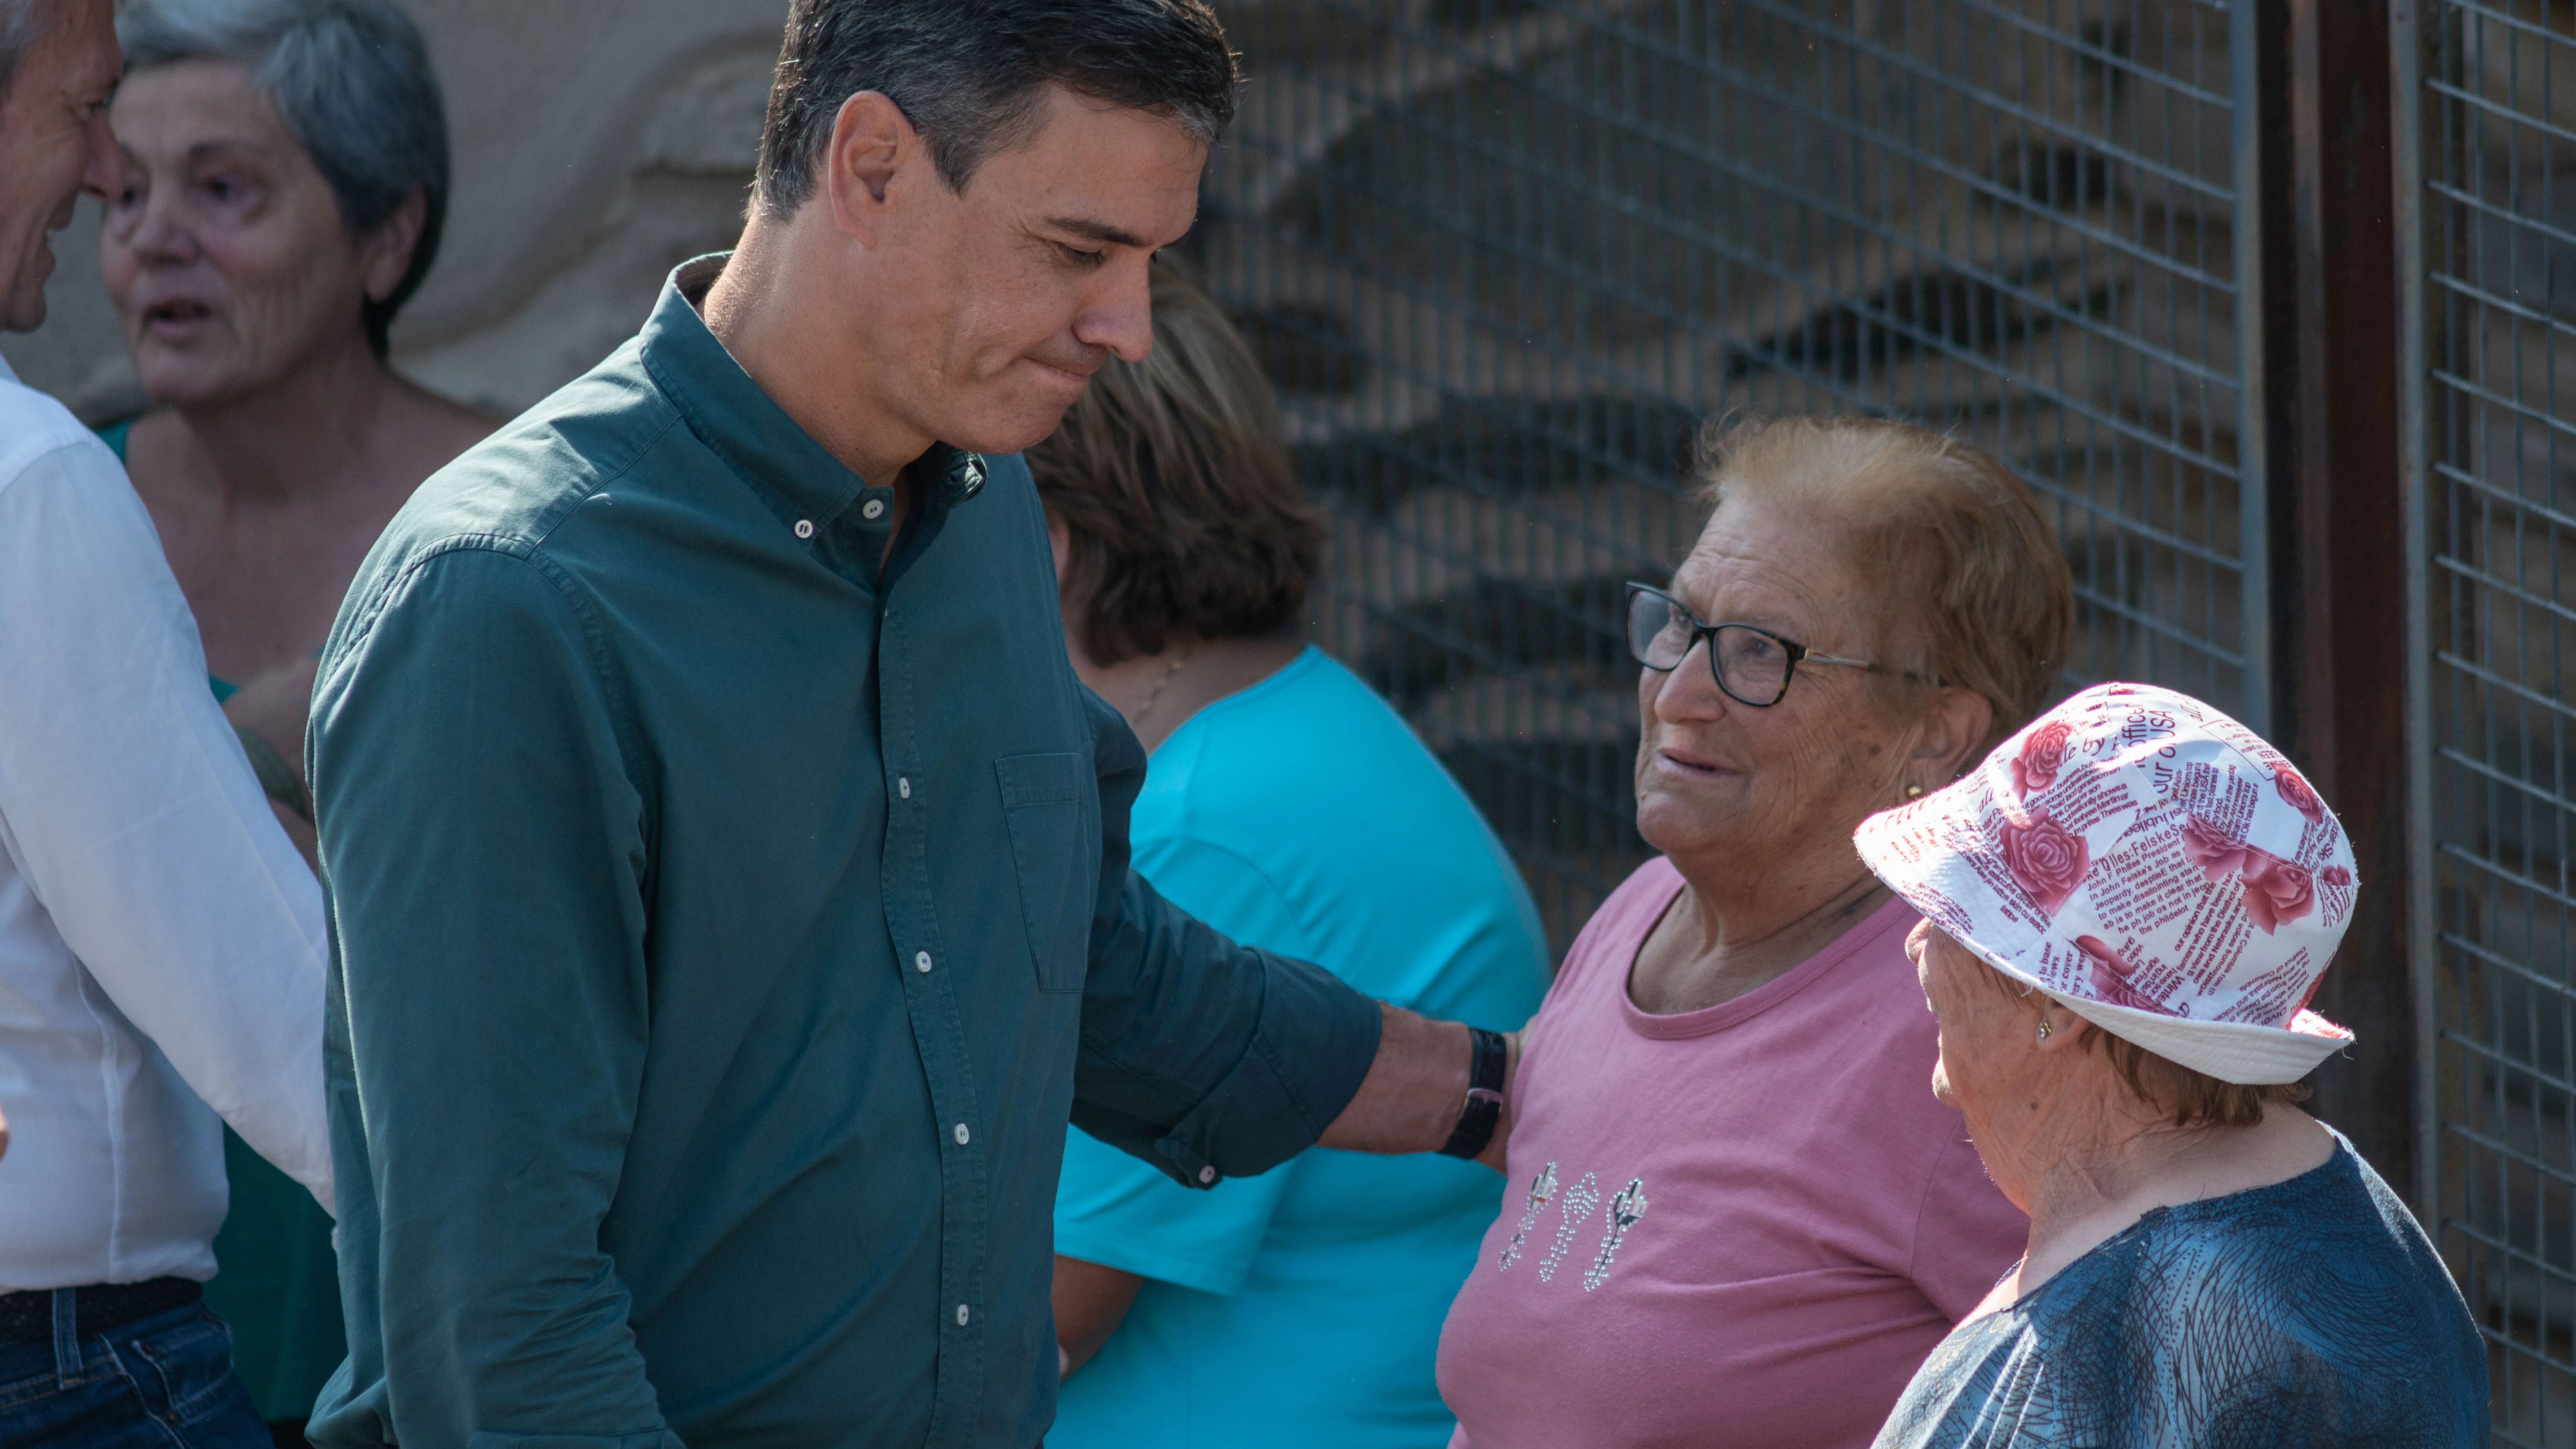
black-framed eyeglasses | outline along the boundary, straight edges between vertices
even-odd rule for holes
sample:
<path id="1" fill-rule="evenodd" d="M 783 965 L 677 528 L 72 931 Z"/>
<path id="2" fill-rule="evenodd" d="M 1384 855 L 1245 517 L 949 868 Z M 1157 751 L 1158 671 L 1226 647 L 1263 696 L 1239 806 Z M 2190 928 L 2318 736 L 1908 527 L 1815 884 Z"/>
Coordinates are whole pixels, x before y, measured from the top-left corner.
<path id="1" fill-rule="evenodd" d="M 1633 657 L 1644 667 L 1665 673 L 1679 666 L 1702 638 L 1709 639 L 1709 659 L 1715 683 L 1728 697 L 1754 708 L 1771 708 L 1784 696 L 1796 666 L 1802 662 L 1880 671 L 1881 665 L 1823 654 L 1759 626 L 1740 623 L 1705 624 L 1670 595 L 1641 582 L 1627 583 L 1628 641 Z"/>

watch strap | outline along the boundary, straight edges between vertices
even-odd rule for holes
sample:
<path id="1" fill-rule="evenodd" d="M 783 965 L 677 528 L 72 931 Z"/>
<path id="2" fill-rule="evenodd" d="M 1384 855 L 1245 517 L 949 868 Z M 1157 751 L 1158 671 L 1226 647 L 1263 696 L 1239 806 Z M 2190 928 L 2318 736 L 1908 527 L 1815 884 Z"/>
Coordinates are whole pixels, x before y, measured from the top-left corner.
<path id="1" fill-rule="evenodd" d="M 1498 1032 L 1470 1026 L 1471 1058 L 1470 1084 L 1457 1121 L 1447 1142 L 1439 1150 L 1444 1154 L 1468 1160 L 1478 1158 L 1488 1146 L 1499 1123 L 1503 1101 L 1502 1090 L 1508 1055 L 1505 1040 Z"/>

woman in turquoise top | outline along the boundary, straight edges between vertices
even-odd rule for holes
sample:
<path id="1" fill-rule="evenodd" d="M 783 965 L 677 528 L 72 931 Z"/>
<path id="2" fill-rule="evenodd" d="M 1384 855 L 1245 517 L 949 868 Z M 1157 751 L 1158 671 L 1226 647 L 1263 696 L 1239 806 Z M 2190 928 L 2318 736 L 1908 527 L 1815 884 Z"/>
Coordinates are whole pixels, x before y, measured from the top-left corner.
<path id="1" fill-rule="evenodd" d="M 122 189 L 108 200 L 99 253 L 103 276 L 152 410 L 106 431 L 152 515 L 197 623 L 216 689 L 290 835 L 310 856 L 314 833 L 302 778 L 303 734 L 316 656 L 359 562 L 414 487 L 489 430 L 486 420 L 399 377 L 386 363 L 389 324 L 430 269 L 447 194 L 447 143 L 438 89 L 416 28 L 386 0 L 140 0 L 120 7 L 119 34 L 129 68 L 109 116 L 126 159 Z M 231 1202 L 205 1299 L 234 1329 L 236 1366 L 282 1442 L 302 1444 L 302 1426 L 323 1382 L 345 1356 L 329 1221 L 308 1195 L 226 1133 Z"/>
<path id="2" fill-rule="evenodd" d="M 1535 1011 L 1547 981 L 1544 936 L 1515 867 L 1469 801 L 1398 715 L 1350 672 L 1293 636 L 1322 542 L 1319 523 L 1293 482 L 1273 401 L 1251 355 L 1207 296 L 1165 270 L 1154 285 L 1154 350 L 1143 364 L 1109 363 L 1052 438 L 1028 454 L 1055 536 L 1070 655 L 1084 681 L 1123 712 L 1153 754 L 1132 818 L 1135 865 L 1172 901 L 1239 940 L 1320 963 L 1367 993 L 1428 1013 L 1511 1030 Z M 1439 1326 L 1501 1198 L 1491 1171 L 1447 1158 L 1388 1159 L 1317 1149 L 1268 1174 L 1197 1193 L 1077 1132 L 1070 1134 L 1056 1212 L 1058 1335 L 1068 1369 L 1050 1449 L 1289 1445 L 1438 1449 L 1453 1427 L 1433 1382 Z"/>

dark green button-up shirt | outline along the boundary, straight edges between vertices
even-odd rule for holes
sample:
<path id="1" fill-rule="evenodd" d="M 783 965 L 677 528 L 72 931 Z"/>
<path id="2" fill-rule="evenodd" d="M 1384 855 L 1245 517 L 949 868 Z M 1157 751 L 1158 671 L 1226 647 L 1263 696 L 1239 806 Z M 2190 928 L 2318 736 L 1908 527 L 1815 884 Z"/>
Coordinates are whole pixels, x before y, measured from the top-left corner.
<path id="1" fill-rule="evenodd" d="M 1076 684 L 1065 655 L 1044 516 L 1022 463 L 939 449 L 915 465 L 914 509 L 880 578 L 890 502 L 803 433 L 731 360 L 683 295 L 722 264 L 714 258 L 676 273 L 639 339 L 425 483 L 363 565 L 325 651 L 309 747 L 335 938 L 328 1059 L 351 1360 L 320 1403 L 312 1437 L 325 1446 L 966 1445 L 1032 1449 L 1054 1410 L 1050 1218 L 1066 1119 L 1196 1185 L 1266 1169 L 1306 1147 L 1355 1092 L 1377 1043 L 1377 1008 L 1320 970 L 1233 945 L 1167 905 L 1127 867 L 1126 819 L 1146 758 L 1119 716 Z"/>

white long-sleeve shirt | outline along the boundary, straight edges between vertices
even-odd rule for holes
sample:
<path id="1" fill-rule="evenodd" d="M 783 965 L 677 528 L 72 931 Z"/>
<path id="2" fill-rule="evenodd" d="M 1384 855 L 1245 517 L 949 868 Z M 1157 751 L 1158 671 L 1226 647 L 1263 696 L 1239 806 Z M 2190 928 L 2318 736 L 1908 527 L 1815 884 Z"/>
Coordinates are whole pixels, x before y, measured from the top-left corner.
<path id="1" fill-rule="evenodd" d="M 12 1133 L 0 1166 L 0 1292 L 215 1273 L 211 1243 L 228 1207 L 218 1118 L 333 1208 L 321 1061 L 326 942 L 320 888 L 278 824 L 208 685 L 199 634 L 146 511 L 112 454 L 57 402 L 22 385 L 0 360 L 0 1105 Z"/>

